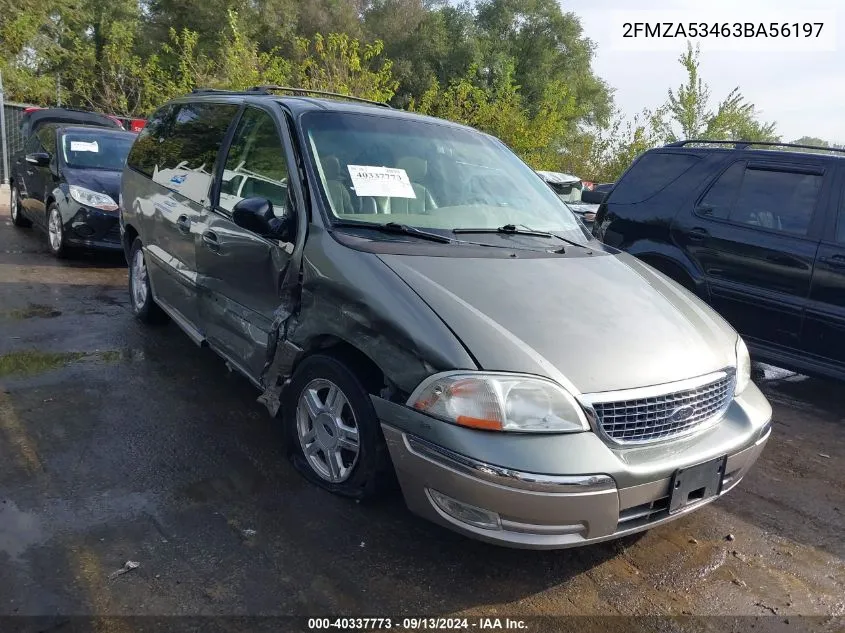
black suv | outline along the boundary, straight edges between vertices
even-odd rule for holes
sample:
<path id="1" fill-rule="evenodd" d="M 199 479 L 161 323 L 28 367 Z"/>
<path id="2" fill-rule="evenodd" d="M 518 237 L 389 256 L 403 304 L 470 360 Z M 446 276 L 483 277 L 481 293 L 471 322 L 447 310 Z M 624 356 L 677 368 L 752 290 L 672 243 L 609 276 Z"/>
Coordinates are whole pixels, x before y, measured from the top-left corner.
<path id="1" fill-rule="evenodd" d="M 683 141 L 645 152 L 629 168 L 600 207 L 593 227 L 594 236 L 643 260 L 705 299 L 741 332 L 756 359 L 811 374 L 845 379 L 845 166 L 842 151 L 807 146 L 699 141 Z"/>

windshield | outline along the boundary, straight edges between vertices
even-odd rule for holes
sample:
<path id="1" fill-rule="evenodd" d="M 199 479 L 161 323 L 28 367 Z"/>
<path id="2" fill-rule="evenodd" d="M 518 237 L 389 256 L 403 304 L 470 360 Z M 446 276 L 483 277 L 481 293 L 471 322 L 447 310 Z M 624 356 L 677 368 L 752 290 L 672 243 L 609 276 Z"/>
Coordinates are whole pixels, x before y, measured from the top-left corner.
<path id="1" fill-rule="evenodd" d="M 562 184 L 560 183 L 548 183 L 549 185 L 562 201 L 566 203 L 580 203 L 582 199 L 581 197 L 582 191 L 582 183 L 579 181 Z"/>
<path id="2" fill-rule="evenodd" d="M 113 170 L 117 171 L 122 170 L 133 141 L 135 137 L 112 134 L 103 134 L 95 132 L 68 132 L 62 136 L 62 153 L 65 164 L 72 168 Z"/>
<path id="3" fill-rule="evenodd" d="M 481 133 L 435 122 L 363 114 L 328 112 L 310 112 L 302 118 L 314 162 L 335 220 L 384 223 L 393 222 L 421 228 L 449 231 L 456 229 L 493 229 L 507 225 L 560 234 L 584 244 L 586 238 L 573 214 L 535 172 L 523 163 L 501 143 Z"/>

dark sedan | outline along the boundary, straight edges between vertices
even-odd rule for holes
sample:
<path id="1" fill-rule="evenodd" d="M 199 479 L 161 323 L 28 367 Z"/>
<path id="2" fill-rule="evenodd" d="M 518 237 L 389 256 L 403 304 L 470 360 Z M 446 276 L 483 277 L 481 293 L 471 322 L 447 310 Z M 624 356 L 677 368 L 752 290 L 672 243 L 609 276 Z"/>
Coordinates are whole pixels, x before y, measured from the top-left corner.
<path id="1" fill-rule="evenodd" d="M 121 249 L 118 219 L 118 203 L 121 172 L 135 135 L 121 130 L 94 126 L 47 124 L 40 127 L 27 141 L 24 150 L 14 158 L 11 185 L 11 215 L 14 224 L 19 227 L 35 225 L 46 230 L 51 251 L 57 258 L 66 255 L 69 248 Z"/>

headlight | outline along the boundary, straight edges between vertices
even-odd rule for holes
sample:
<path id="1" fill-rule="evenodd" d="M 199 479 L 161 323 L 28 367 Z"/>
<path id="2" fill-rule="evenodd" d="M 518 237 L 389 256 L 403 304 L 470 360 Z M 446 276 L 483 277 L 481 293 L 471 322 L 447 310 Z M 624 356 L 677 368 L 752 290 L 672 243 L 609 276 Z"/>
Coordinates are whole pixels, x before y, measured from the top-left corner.
<path id="1" fill-rule="evenodd" d="M 467 427 L 498 431 L 537 432 L 557 433 L 586 431 L 590 428 L 583 410 L 571 394 L 555 382 L 538 377 L 509 374 L 488 374 L 472 372 L 449 372 L 430 377 L 421 383 L 408 400 L 408 405 L 427 414 Z"/>
<path id="2" fill-rule="evenodd" d="M 103 210 L 110 211 L 116 210 L 118 206 L 113 199 L 109 195 L 73 185 L 69 185 L 69 192 L 72 199 L 81 204 L 87 206 Z"/>
<path id="3" fill-rule="evenodd" d="M 750 383 L 751 369 L 751 362 L 748 350 L 742 338 L 738 337 L 736 345 L 737 366 L 736 367 L 736 380 L 735 395 L 741 394 Z"/>

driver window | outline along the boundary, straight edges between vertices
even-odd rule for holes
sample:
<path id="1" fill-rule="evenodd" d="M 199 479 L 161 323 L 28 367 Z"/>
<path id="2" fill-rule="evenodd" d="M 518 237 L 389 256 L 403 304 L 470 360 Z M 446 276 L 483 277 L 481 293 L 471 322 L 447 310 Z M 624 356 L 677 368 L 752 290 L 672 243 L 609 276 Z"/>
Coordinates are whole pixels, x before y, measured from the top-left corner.
<path id="1" fill-rule="evenodd" d="M 273 205 L 276 217 L 282 217 L 284 208 L 288 201 L 287 189 L 288 171 L 284 155 L 284 148 L 273 118 L 263 110 L 248 107 L 244 112 L 236 130 L 225 162 L 220 192 L 219 206 L 229 212 L 241 200 L 254 197 L 267 198 Z"/>

